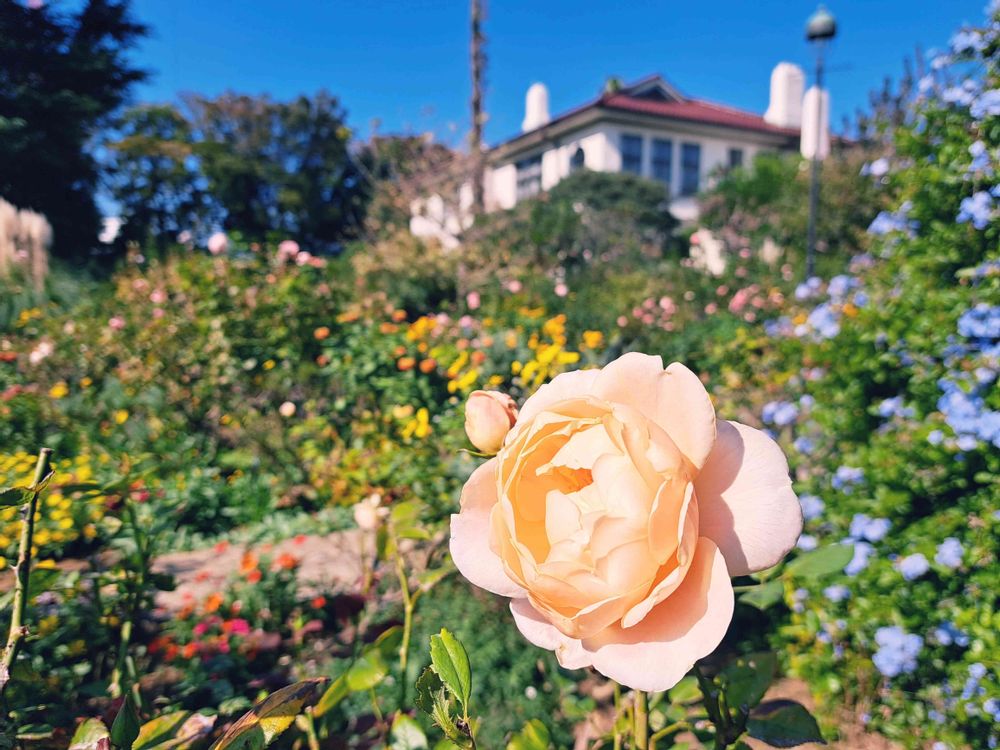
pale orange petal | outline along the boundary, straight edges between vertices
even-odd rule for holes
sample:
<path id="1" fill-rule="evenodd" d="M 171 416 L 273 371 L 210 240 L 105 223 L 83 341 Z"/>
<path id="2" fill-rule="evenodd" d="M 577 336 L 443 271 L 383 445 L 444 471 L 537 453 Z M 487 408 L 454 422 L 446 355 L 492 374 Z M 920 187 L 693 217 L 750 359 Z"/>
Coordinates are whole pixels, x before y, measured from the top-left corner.
<path id="1" fill-rule="evenodd" d="M 763 432 L 739 423 L 720 420 L 715 447 L 694 483 L 700 514 L 700 533 L 714 540 L 724 554 L 732 577 L 773 567 L 794 547 L 802 528 L 801 508 L 791 485 L 786 458 L 780 447 Z"/>
<path id="2" fill-rule="evenodd" d="M 523 596 L 525 591 L 508 576 L 498 555 L 490 548 L 490 513 L 497 500 L 496 459 L 490 459 L 475 470 L 463 488 L 460 504 L 460 513 L 451 515 L 451 529 L 450 552 L 457 568 L 473 584 L 502 596 Z"/>

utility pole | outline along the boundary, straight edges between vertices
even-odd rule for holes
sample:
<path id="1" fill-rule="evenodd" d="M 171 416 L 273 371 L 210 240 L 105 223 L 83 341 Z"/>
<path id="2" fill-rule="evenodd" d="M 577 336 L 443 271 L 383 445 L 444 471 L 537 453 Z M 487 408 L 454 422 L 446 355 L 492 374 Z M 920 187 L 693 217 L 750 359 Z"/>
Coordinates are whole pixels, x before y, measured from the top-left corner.
<path id="1" fill-rule="evenodd" d="M 484 74 L 486 59 L 484 46 L 485 40 L 482 30 L 482 26 L 485 14 L 484 0 L 471 0 L 471 41 L 470 45 L 472 90 L 471 101 L 472 127 L 469 146 L 472 163 L 472 178 L 473 212 L 476 216 L 484 211 L 484 187 L 485 169 L 483 147 L 483 129 L 485 121 L 484 104 Z"/>

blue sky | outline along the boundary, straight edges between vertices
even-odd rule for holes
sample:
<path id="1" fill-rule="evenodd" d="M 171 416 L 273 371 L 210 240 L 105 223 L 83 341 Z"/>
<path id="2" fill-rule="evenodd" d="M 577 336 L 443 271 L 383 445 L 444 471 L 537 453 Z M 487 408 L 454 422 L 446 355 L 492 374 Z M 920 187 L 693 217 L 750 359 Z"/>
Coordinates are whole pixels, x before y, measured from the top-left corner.
<path id="1" fill-rule="evenodd" d="M 154 77 L 137 91 L 140 101 L 170 101 L 182 90 L 213 94 L 229 89 L 284 98 L 325 87 L 341 99 L 358 136 L 367 137 L 376 118 L 381 132 L 436 132 L 443 140 L 457 142 L 468 129 L 468 1 L 459 0 L 135 0 L 135 14 L 153 29 L 135 57 Z M 534 80 L 547 84 L 554 114 L 594 97 L 609 74 L 629 80 L 659 71 L 685 93 L 761 112 L 767 107 L 769 73 L 775 63 L 785 59 L 811 68 L 812 55 L 803 37 L 804 22 L 817 5 L 813 0 L 637 0 L 617 3 L 580 0 L 488 0 L 487 140 L 492 143 L 519 132 L 525 91 Z M 952 31 L 964 22 L 980 22 L 987 0 L 829 0 L 841 30 L 828 56 L 835 128 L 888 75 L 899 76 L 903 60 L 919 44 L 926 50 L 945 46 Z"/>

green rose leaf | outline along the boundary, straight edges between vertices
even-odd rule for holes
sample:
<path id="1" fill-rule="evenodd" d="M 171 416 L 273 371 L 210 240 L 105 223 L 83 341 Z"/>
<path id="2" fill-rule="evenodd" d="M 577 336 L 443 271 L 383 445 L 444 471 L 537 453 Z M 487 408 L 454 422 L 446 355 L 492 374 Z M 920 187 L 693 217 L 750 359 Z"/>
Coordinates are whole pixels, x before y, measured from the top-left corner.
<path id="1" fill-rule="evenodd" d="M 511 740 L 507 746 L 507 750 L 549 750 L 551 743 L 550 733 L 545 725 L 537 719 L 531 719 Z"/>
<path id="2" fill-rule="evenodd" d="M 313 715 L 316 717 L 321 717 L 337 706 L 350 692 L 347 682 L 346 675 L 340 675 L 331 683 L 313 709 Z"/>
<path id="3" fill-rule="evenodd" d="M 816 720 L 802 704 L 786 700 L 775 700 L 760 704 L 747 720 L 747 729 L 750 736 L 777 748 L 789 748 L 810 742 L 825 744 Z"/>
<path id="4" fill-rule="evenodd" d="M 418 723 L 411 717 L 402 713 L 397 713 L 391 729 L 391 750 L 425 750 L 428 746 L 427 738 Z"/>
<path id="5" fill-rule="evenodd" d="M 124 700 L 111 727 L 110 734 L 111 743 L 122 750 L 131 750 L 134 743 L 140 733 L 140 723 L 137 709 L 133 699 L 131 693 L 126 693 Z"/>
<path id="6" fill-rule="evenodd" d="M 741 595 L 740 601 L 762 610 L 765 610 L 782 599 L 784 591 L 783 583 L 779 580 L 773 580 L 752 588 Z"/>
<path id="7" fill-rule="evenodd" d="M 267 746 L 291 726 L 298 714 L 307 706 L 312 704 L 321 690 L 327 686 L 328 678 L 315 678 L 298 682 L 276 691 L 259 703 L 232 725 L 219 741 L 213 746 L 213 750 L 258 750 Z"/>
<path id="8" fill-rule="evenodd" d="M 729 705 L 735 708 L 743 706 L 751 709 L 760 702 L 771 683 L 777 670 L 777 659 L 774 653 L 760 652 L 737 658 L 726 667 L 720 674 L 723 687 Z"/>
<path id="9" fill-rule="evenodd" d="M 433 668 L 442 681 L 467 709 L 471 694 L 471 668 L 467 653 L 459 641 L 446 629 L 442 629 L 438 635 L 431 636 L 430 653 Z"/>
<path id="10" fill-rule="evenodd" d="M 5 488 L 0 488 L 0 507 L 4 507 L 19 506 L 27 503 L 30 498 L 31 492 L 30 488 L 20 487 L 9 487 Z"/>
<path id="11" fill-rule="evenodd" d="M 822 547 L 799 556 L 787 565 L 784 572 L 787 576 L 795 578 L 818 578 L 842 572 L 844 568 L 851 560 L 854 554 L 853 547 L 847 545 L 835 544 Z"/>
<path id="12" fill-rule="evenodd" d="M 380 683 L 387 676 L 389 669 L 381 652 L 375 648 L 369 648 L 352 664 L 346 675 L 347 687 L 353 692 L 367 691 Z"/>

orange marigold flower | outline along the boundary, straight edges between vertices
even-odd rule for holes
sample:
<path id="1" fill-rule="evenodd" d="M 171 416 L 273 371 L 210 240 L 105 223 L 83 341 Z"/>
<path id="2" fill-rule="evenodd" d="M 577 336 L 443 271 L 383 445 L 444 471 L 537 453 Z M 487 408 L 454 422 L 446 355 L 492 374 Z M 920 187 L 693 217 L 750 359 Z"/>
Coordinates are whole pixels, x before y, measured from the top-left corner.
<path id="1" fill-rule="evenodd" d="M 259 560 L 255 553 L 248 551 L 242 555 L 240 566 L 240 572 L 244 575 L 257 568 Z"/>
<path id="2" fill-rule="evenodd" d="M 326 326 L 320 326 L 314 330 L 314 336 L 316 339 L 321 341 L 327 338 L 330 334 L 330 328 Z"/>
<path id="3" fill-rule="evenodd" d="M 222 593 L 216 592 L 208 596 L 204 603 L 204 612 L 211 613 L 218 611 L 222 604 L 224 599 Z"/>
<path id="4" fill-rule="evenodd" d="M 229 542 L 225 541 L 220 541 L 215 545 L 213 549 L 216 554 L 222 554 L 227 550 L 229 546 Z"/>
<path id="5" fill-rule="evenodd" d="M 298 558 L 288 553 L 281 553 L 275 560 L 274 565 L 276 569 L 292 570 L 298 566 L 299 562 Z"/>
<path id="6" fill-rule="evenodd" d="M 397 366 L 400 371 L 408 371 L 412 369 L 416 364 L 416 360 L 412 357 L 407 356 L 405 357 L 401 357 L 397 362 Z"/>
<path id="7" fill-rule="evenodd" d="M 478 365 L 483 363 L 486 359 L 486 355 L 481 351 L 474 351 L 471 355 L 471 360 L 474 364 Z"/>
<path id="8" fill-rule="evenodd" d="M 428 358 L 421 361 L 419 365 L 420 371 L 425 374 L 429 374 L 435 370 L 437 365 L 436 360 L 432 358 Z"/>
<path id="9" fill-rule="evenodd" d="M 197 655 L 198 651 L 198 647 L 196 643 L 192 642 L 184 645 L 181 652 L 183 657 L 187 659 L 190 659 Z"/>
<path id="10" fill-rule="evenodd" d="M 393 311 L 391 317 L 393 321 L 397 323 L 405 321 L 407 317 L 407 314 L 404 310 L 398 309 Z"/>
<path id="11" fill-rule="evenodd" d="M 246 575 L 247 581 L 251 583 L 256 583 L 260 581 L 262 577 L 262 573 L 259 569 L 255 569 L 251 571 Z"/>
<path id="12" fill-rule="evenodd" d="M 325 607 L 327 602 L 326 598 L 321 595 L 314 597 L 311 601 L 311 606 L 316 609 L 321 609 Z"/>
<path id="13" fill-rule="evenodd" d="M 392 323 L 384 322 L 380 324 L 379 330 L 383 334 L 389 334 L 397 332 L 398 326 Z"/>

